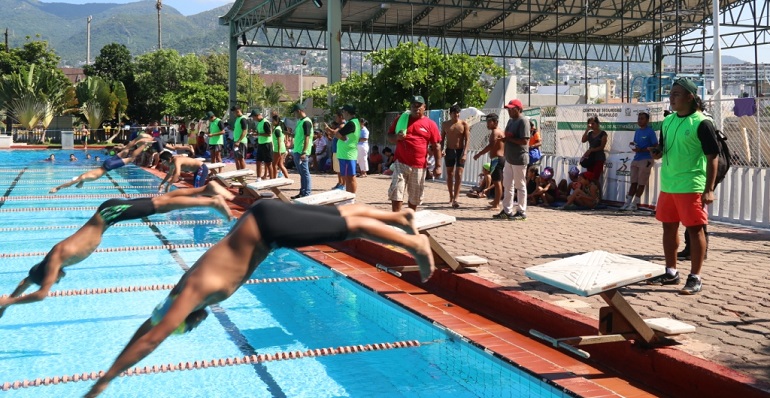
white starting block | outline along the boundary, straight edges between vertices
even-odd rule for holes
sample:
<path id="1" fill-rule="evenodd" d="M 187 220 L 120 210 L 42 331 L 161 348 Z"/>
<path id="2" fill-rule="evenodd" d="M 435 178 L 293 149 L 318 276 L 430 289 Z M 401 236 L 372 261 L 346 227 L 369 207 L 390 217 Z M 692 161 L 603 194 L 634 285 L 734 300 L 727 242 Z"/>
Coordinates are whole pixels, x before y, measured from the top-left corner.
<path id="1" fill-rule="evenodd" d="M 452 224 L 456 222 L 456 217 L 430 210 L 420 210 L 415 213 L 415 224 L 418 231 L 428 237 L 436 262 L 437 266 L 446 265 L 454 271 L 459 272 L 469 267 L 476 267 L 488 263 L 488 259 L 474 255 L 470 255 L 454 257 L 428 232 L 432 229 Z M 418 266 L 414 265 L 386 267 L 383 265 L 379 266 L 387 268 L 400 272 L 419 271 Z"/>
<path id="2" fill-rule="evenodd" d="M 284 202 L 288 203 L 292 200 L 284 194 L 279 188 L 282 187 L 292 185 L 294 181 L 287 178 L 277 178 L 275 179 L 264 180 L 247 184 L 246 187 L 247 192 L 258 198 L 263 196 L 258 192 L 261 190 L 270 189 L 273 193 L 277 197 Z"/>
<path id="3" fill-rule="evenodd" d="M 653 344 L 666 336 L 694 332 L 696 327 L 668 318 L 659 318 L 643 320 L 618 291 L 621 287 L 661 275 L 666 271 L 664 266 L 626 256 L 600 251 L 594 251 L 528 268 L 524 271 L 528 277 L 585 297 L 599 294 L 609 306 L 600 308 L 599 321 L 599 335 L 561 338 L 554 338 L 534 330 L 530 330 L 531 334 L 585 358 L 591 356 L 586 351 L 576 348 L 576 346 L 640 339 L 649 344 Z"/>
<path id="4" fill-rule="evenodd" d="M 224 167 L 225 167 L 225 163 L 203 163 L 206 165 L 210 172 L 214 174 L 219 174 Z"/>
<path id="5" fill-rule="evenodd" d="M 242 190 L 247 184 L 245 178 L 256 174 L 254 170 L 248 169 L 243 169 L 239 170 L 234 170 L 225 172 L 217 173 L 214 177 L 220 183 L 227 188 L 235 187 Z"/>
<path id="6" fill-rule="evenodd" d="M 355 200 L 355 194 L 342 190 L 332 190 L 299 198 L 294 200 L 295 203 L 298 203 L 310 205 L 341 205 L 351 203 Z"/>

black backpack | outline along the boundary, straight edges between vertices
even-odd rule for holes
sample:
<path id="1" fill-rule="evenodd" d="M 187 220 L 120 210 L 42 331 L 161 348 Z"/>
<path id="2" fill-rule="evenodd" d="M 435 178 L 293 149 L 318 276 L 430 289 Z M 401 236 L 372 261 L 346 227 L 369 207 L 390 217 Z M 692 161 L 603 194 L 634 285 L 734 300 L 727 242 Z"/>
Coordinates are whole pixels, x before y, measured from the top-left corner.
<path id="1" fill-rule="evenodd" d="M 715 187 L 725 178 L 727 174 L 730 167 L 731 156 L 729 148 L 727 142 L 727 136 L 720 130 L 716 130 L 715 133 L 716 133 L 717 143 L 719 148 L 719 152 L 717 156 L 718 161 L 718 165 L 716 174 Z"/>

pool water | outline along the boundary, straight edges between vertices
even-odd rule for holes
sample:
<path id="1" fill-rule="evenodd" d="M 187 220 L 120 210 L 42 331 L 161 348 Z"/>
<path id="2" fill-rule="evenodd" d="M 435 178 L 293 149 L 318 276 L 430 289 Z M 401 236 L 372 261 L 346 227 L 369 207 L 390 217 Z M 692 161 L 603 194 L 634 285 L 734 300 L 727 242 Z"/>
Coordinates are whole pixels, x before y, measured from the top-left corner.
<path id="1" fill-rule="evenodd" d="M 278 249 L 253 273 L 252 278 L 314 277 L 306 280 L 245 285 L 229 299 L 210 309 L 210 317 L 191 333 L 170 337 L 137 366 L 149 366 L 259 354 L 414 340 L 421 346 L 404 348 L 117 378 L 105 392 L 104 397 L 342 397 L 558 397 L 569 395 L 470 345 L 297 252 Z M 168 294 L 164 289 L 139 292 L 50 297 L 46 301 L 9 308 L 0 323 L 0 383 L 76 374 L 106 369 L 158 303 Z M 5 256 L 0 267 L 0 294 L 10 293 L 33 265 L 56 243 L 71 234 L 95 212 L 71 208 L 95 208 L 111 195 L 122 193 L 154 193 L 159 180 L 133 165 L 118 169 L 80 189 L 70 187 L 47 199 L 37 198 L 59 183 L 98 165 L 57 159 L 53 164 L 39 161 L 51 153 L 64 160 L 71 151 L 0 151 L 0 190 L 5 197 L 19 199 L 0 202 L 0 230 L 4 230 L 0 254 Z M 96 253 L 71 268 L 53 291 L 172 284 L 203 254 L 205 247 Z M 128 248 L 167 244 L 215 243 L 231 228 L 232 222 L 215 223 L 221 218 L 209 209 L 194 209 L 150 216 L 154 229 L 140 220 L 114 226 L 105 233 L 101 248 Z M 81 396 L 94 382 L 87 381 L 18 389 L 2 393 L 8 397 Z M 202 225 L 176 225 L 168 221 L 202 222 Z M 81 160 L 85 154 L 74 152 Z"/>

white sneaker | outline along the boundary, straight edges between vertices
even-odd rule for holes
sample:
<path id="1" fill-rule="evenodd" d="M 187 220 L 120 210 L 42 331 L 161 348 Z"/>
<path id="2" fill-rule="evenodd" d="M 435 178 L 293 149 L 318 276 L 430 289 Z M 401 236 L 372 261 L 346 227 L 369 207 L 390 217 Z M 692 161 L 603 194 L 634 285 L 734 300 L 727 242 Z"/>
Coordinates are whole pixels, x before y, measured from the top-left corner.
<path id="1" fill-rule="evenodd" d="M 628 205 L 625 210 L 628 211 L 636 211 L 638 207 L 637 204 L 633 203 L 632 203 Z"/>
<path id="2" fill-rule="evenodd" d="M 623 205 L 618 209 L 621 211 L 626 211 L 628 207 L 631 204 L 627 203 L 623 203 L 625 204 Z"/>

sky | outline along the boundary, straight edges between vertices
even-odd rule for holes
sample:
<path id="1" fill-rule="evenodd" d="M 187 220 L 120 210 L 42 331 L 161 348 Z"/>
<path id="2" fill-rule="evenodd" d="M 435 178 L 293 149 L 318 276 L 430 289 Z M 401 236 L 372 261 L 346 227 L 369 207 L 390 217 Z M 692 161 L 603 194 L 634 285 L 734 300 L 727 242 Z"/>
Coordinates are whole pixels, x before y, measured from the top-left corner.
<path id="1" fill-rule="evenodd" d="M 176 9 L 181 13 L 186 16 L 197 14 L 201 12 L 206 11 L 234 2 L 234 0 L 162 0 L 162 5 L 168 5 Z M 103 3 L 122 4 L 135 2 L 138 0 L 41 0 L 41 2 L 50 3 L 66 3 L 75 4 L 98 3 Z"/>

